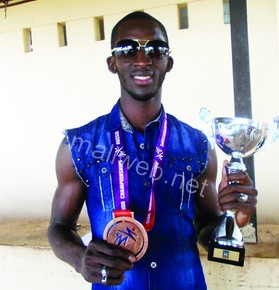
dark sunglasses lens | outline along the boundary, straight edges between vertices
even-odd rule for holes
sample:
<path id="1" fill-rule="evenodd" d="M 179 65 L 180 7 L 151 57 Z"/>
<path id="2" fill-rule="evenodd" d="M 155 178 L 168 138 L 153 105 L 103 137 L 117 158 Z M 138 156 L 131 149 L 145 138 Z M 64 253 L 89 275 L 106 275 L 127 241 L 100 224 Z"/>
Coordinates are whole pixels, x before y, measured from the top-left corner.
<path id="1" fill-rule="evenodd" d="M 121 40 L 123 41 L 119 41 L 116 46 L 114 52 L 115 56 L 121 59 L 125 59 L 129 60 L 130 59 L 135 58 L 139 50 L 138 43 L 132 40 Z"/>
<path id="2" fill-rule="evenodd" d="M 163 62 L 167 60 L 169 52 L 169 47 L 167 43 L 163 41 L 155 40 L 153 41 L 149 41 L 145 49 L 146 52 L 149 57 L 156 61 Z"/>
<path id="3" fill-rule="evenodd" d="M 132 61 L 137 55 L 143 45 L 141 47 L 137 41 L 130 39 L 126 39 L 118 42 L 116 46 L 113 50 L 113 52 L 114 56 L 121 60 L 121 61 L 126 62 Z M 152 41 L 148 41 L 144 47 L 145 52 L 146 56 L 156 62 L 164 62 L 168 59 L 169 51 L 169 47 L 167 43 L 163 41 L 159 40 L 150 40 Z"/>

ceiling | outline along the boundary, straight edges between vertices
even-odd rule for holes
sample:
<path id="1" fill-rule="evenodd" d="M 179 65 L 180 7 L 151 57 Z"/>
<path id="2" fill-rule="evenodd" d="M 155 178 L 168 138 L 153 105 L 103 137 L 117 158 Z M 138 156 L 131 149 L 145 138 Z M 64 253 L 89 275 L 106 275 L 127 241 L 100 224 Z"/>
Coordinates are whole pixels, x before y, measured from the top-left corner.
<path id="1" fill-rule="evenodd" d="M 0 9 L 7 8 L 13 6 L 24 4 L 30 2 L 35 1 L 37 0 L 0 0 Z"/>

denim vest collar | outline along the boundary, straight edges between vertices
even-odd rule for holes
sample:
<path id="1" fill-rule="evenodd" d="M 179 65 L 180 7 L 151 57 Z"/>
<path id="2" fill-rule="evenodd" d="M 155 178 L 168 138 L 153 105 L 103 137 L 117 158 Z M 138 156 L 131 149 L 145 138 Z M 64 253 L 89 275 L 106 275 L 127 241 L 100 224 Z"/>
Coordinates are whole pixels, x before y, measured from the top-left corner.
<path id="1" fill-rule="evenodd" d="M 124 115 L 121 109 L 120 104 L 120 99 L 119 99 L 112 109 L 109 118 L 106 129 L 109 131 L 113 131 L 122 126 L 123 130 L 127 131 L 125 132 L 133 133 L 135 129 L 132 126 L 128 121 Z M 163 121 L 163 117 L 165 113 L 165 111 L 163 105 L 161 105 L 161 109 L 160 113 L 158 117 L 147 124 L 147 128 L 151 124 L 157 122 L 159 123 L 160 128 Z"/>

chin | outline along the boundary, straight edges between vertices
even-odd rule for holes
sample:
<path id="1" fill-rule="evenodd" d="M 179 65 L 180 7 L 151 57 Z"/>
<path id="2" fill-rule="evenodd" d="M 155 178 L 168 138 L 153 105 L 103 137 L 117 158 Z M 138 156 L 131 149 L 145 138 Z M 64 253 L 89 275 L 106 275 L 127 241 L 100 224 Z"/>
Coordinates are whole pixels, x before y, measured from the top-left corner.
<path id="1" fill-rule="evenodd" d="M 128 90 L 129 95 L 135 100 L 141 102 L 145 102 L 149 101 L 155 97 L 156 93 L 157 92 L 153 92 L 143 95 L 137 94 L 133 92 L 129 92 Z"/>

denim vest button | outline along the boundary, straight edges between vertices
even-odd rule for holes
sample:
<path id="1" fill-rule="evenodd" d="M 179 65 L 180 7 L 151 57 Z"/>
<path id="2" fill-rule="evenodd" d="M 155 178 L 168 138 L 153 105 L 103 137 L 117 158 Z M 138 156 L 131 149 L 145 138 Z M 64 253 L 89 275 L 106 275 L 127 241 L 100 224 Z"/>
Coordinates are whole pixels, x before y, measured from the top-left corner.
<path id="1" fill-rule="evenodd" d="M 189 171 L 193 170 L 192 169 L 192 168 L 189 164 L 187 167 L 188 172 Z"/>
<path id="2" fill-rule="evenodd" d="M 157 267 L 157 263 L 156 262 L 152 262 L 150 266 L 152 267 L 150 268 L 154 268 L 153 269 Z"/>
<path id="3" fill-rule="evenodd" d="M 101 171 L 103 174 L 107 172 L 107 170 L 104 166 L 101 170 Z"/>
<path id="4" fill-rule="evenodd" d="M 144 143 L 141 143 L 140 146 L 141 149 L 144 149 Z"/>
<path id="5" fill-rule="evenodd" d="M 145 187 L 150 187 L 150 182 L 146 181 L 145 183 Z"/>

